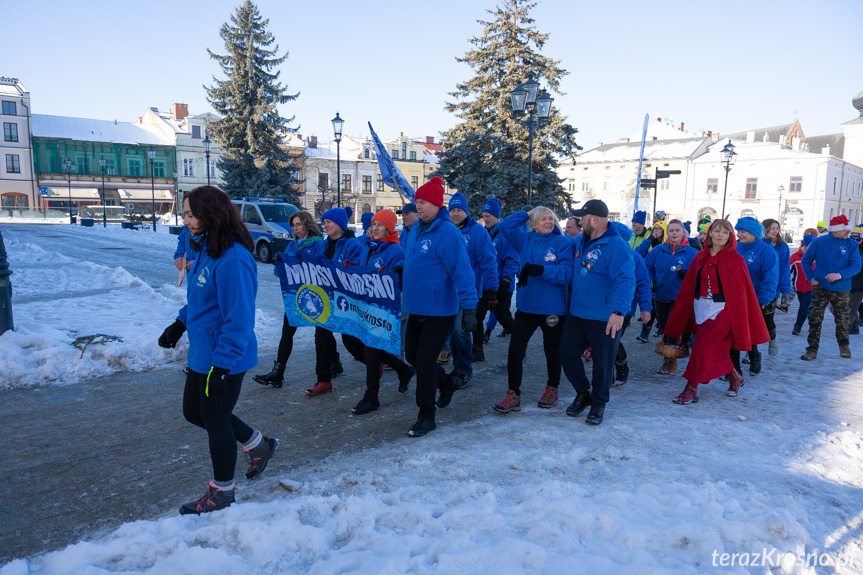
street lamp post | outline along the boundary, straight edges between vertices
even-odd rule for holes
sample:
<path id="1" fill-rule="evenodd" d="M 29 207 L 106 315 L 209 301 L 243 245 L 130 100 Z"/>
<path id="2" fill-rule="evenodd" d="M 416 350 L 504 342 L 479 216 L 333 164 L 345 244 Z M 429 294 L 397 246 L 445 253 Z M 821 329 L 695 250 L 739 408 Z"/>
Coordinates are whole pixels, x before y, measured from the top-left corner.
<path id="1" fill-rule="evenodd" d="M 725 208 L 727 192 L 728 179 L 728 175 L 736 160 L 737 155 L 734 151 L 734 147 L 730 140 L 720 152 L 721 158 L 721 164 L 725 170 L 726 174 L 724 190 L 723 196 L 722 211 L 720 215 L 721 218 L 725 218 Z"/>
<path id="2" fill-rule="evenodd" d="M 153 231 L 156 232 L 155 202 L 155 195 L 154 172 L 154 168 L 155 150 L 150 146 L 147 151 L 151 166 L 151 182 L 152 204 L 152 223 Z"/>
<path id="3" fill-rule="evenodd" d="M 532 72 L 528 77 L 528 81 L 514 89 L 511 93 L 511 104 L 514 115 L 518 116 L 527 111 L 528 115 L 527 126 L 529 131 L 528 186 L 527 203 L 531 205 L 532 197 L 532 160 L 533 138 L 535 126 L 535 116 L 541 121 L 548 119 L 553 100 L 544 89 L 539 93 L 539 82 L 535 81 Z"/>
<path id="4" fill-rule="evenodd" d="M 105 171 L 106 161 L 103 155 L 99 157 L 99 163 L 101 168 L 102 182 L 102 198 L 101 200 L 103 208 L 103 227 L 106 227 L 106 211 L 105 188 Z"/>
<path id="5" fill-rule="evenodd" d="M 779 210 L 778 214 L 777 221 L 780 222 L 780 226 L 782 226 L 782 216 L 783 212 L 782 205 L 782 200 L 785 189 L 783 185 L 780 185 L 778 189 L 779 201 Z"/>
<path id="6" fill-rule="evenodd" d="M 209 137 L 208 131 L 205 131 L 205 136 L 203 142 L 205 153 L 205 164 L 207 184 L 209 187 L 210 183 L 210 157 L 211 141 Z"/>
<path id="7" fill-rule="evenodd" d="M 331 120 L 333 126 L 335 143 L 337 143 L 337 207 L 341 207 L 341 191 L 340 166 L 340 143 L 343 133 L 343 128 L 344 120 L 340 118 L 338 111 L 336 117 Z"/>
<path id="8" fill-rule="evenodd" d="M 175 185 L 174 195 L 175 211 L 175 225 L 178 225 L 178 206 L 179 196 L 178 177 L 178 173 L 175 168 L 173 171 L 173 177 Z"/>
<path id="9" fill-rule="evenodd" d="M 73 209 L 71 193 L 71 178 L 72 170 L 75 164 L 71 159 L 67 158 L 67 160 L 63 163 L 65 172 L 67 176 L 68 188 L 69 201 L 70 219 L 70 224 L 74 224 L 75 222 L 73 215 Z"/>

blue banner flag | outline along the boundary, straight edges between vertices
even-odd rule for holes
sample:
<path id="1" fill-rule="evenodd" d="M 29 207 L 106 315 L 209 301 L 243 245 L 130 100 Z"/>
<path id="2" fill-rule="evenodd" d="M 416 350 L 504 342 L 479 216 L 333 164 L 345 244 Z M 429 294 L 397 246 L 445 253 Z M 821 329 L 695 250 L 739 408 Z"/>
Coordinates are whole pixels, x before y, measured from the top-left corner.
<path id="1" fill-rule="evenodd" d="M 374 145 L 382 180 L 384 184 L 397 190 L 403 196 L 413 203 L 415 192 L 404 177 L 391 158 L 369 122 L 369 126 Z"/>
<path id="2" fill-rule="evenodd" d="M 633 213 L 638 211 L 638 203 L 641 184 L 642 167 L 643 161 L 645 144 L 648 128 L 649 114 L 645 114 L 643 132 L 640 150 L 639 162 L 637 174 L 637 178 L 635 194 L 634 209 Z"/>
<path id="3" fill-rule="evenodd" d="M 400 355 L 401 296 L 398 276 L 386 269 L 379 272 L 374 268 L 351 265 L 347 266 L 301 252 L 298 257 L 284 257 L 276 268 L 280 282 L 285 309 L 290 325 L 322 327 L 330 331 L 356 337 L 368 346 L 386 351 L 394 355 Z"/>

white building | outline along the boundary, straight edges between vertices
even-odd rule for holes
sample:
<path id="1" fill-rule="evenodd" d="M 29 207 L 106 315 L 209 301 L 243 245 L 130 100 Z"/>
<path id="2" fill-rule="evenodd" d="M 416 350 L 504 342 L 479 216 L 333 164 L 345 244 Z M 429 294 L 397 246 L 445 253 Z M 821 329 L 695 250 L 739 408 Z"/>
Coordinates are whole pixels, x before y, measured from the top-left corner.
<path id="1" fill-rule="evenodd" d="M 361 212 L 376 212 L 378 208 L 377 196 L 379 187 L 378 166 L 374 153 L 374 146 L 370 140 L 360 142 L 344 134 L 338 147 L 338 156 L 339 162 L 337 167 L 337 146 L 335 141 L 331 141 L 321 147 L 316 136 L 310 136 L 305 142 L 303 166 L 304 178 L 303 209 L 319 216 L 324 211 L 335 204 L 338 193 L 337 177 L 341 176 L 341 199 L 343 207 L 350 205 L 354 212 L 353 224 L 359 222 Z"/>
<path id="2" fill-rule="evenodd" d="M 34 208 L 37 204 L 37 189 L 34 169 L 31 139 L 31 120 L 30 93 L 17 78 L 0 77 L 0 122 L 3 126 L 3 138 L 0 142 L 0 208 L 23 209 Z"/>

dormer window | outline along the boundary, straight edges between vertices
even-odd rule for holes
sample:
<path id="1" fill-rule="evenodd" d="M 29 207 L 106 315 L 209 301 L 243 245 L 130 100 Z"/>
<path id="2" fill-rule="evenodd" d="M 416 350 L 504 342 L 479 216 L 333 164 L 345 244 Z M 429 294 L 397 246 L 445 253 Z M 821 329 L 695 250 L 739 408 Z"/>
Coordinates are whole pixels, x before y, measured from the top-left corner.
<path id="1" fill-rule="evenodd" d="M 370 158 L 370 152 L 369 148 L 365 148 L 364 151 L 364 158 Z"/>
<path id="2" fill-rule="evenodd" d="M 193 124 L 192 129 L 192 138 L 195 139 L 201 139 L 201 127 Z"/>

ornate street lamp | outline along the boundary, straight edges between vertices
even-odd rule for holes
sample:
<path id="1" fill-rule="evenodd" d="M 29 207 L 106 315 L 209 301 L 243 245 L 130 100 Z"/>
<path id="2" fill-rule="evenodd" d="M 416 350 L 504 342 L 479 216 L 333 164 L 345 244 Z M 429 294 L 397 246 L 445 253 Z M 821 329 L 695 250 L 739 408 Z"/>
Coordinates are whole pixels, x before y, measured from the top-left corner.
<path id="1" fill-rule="evenodd" d="M 737 153 L 734 152 L 734 147 L 730 140 L 720 152 L 721 160 L 721 164 L 725 170 L 726 174 L 724 190 L 723 196 L 722 211 L 720 215 L 721 219 L 725 217 L 725 208 L 727 192 L 728 179 L 728 175 L 736 160 Z"/>
<path id="2" fill-rule="evenodd" d="M 210 186 L 210 159 L 211 141 L 209 137 L 208 131 L 205 131 L 205 136 L 203 142 L 205 152 L 206 172 L 207 185 Z"/>
<path id="3" fill-rule="evenodd" d="M 105 173 L 106 161 L 103 155 L 99 157 L 99 163 L 101 168 L 102 182 L 102 198 L 101 200 L 103 208 L 103 227 L 106 227 L 106 211 L 105 188 Z"/>
<path id="4" fill-rule="evenodd" d="M 341 207 L 341 193 L 340 164 L 340 143 L 343 133 L 343 128 L 344 120 L 340 118 L 338 111 L 336 117 L 331 120 L 333 126 L 335 143 L 337 143 L 337 202 L 336 207 Z"/>
<path id="5" fill-rule="evenodd" d="M 151 167 L 151 180 L 152 202 L 152 223 L 153 231 L 156 232 L 155 202 L 154 168 L 155 151 L 152 146 L 147 149 L 147 154 L 149 158 Z"/>
<path id="6" fill-rule="evenodd" d="M 75 166 L 75 164 L 71 159 L 67 158 L 63 165 L 64 170 L 67 176 L 68 188 L 69 200 L 70 220 L 70 224 L 74 224 L 75 222 L 73 215 L 73 208 L 71 192 L 71 175 Z"/>
<path id="7" fill-rule="evenodd" d="M 553 100 L 544 89 L 539 93 L 539 83 L 534 78 L 533 73 L 529 73 L 527 82 L 515 88 L 510 94 L 512 110 L 517 119 L 523 113 L 528 112 L 527 126 L 529 131 L 528 186 L 527 204 L 531 204 L 532 198 L 532 159 L 533 139 L 536 117 L 541 121 L 548 119 Z"/>

